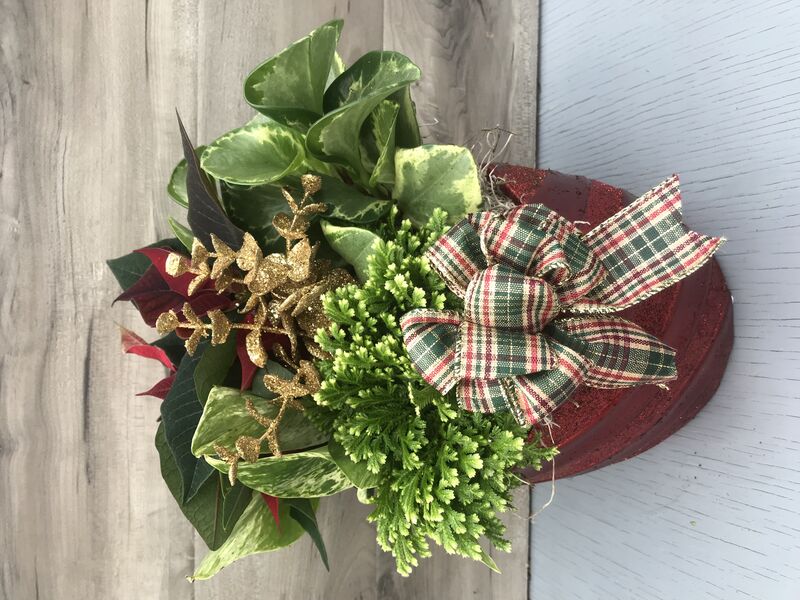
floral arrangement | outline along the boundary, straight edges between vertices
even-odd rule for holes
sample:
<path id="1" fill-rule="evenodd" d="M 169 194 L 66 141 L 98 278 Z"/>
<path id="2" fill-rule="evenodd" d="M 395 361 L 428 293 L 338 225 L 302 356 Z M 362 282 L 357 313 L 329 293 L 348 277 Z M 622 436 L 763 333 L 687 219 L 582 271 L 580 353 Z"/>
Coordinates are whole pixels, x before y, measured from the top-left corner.
<path id="1" fill-rule="evenodd" d="M 335 51 L 343 22 L 333 20 L 255 68 L 244 81 L 244 98 L 258 112 L 249 122 L 205 146 L 195 146 L 180 123 L 184 155 L 167 184 L 168 196 L 185 208 L 188 227 L 170 219 L 175 236 L 107 262 L 123 290 L 122 294 L 162 336 L 149 344 L 128 329 L 121 332 L 124 350 L 161 361 L 170 373 L 145 393 L 163 400 L 155 439 L 163 477 L 180 508 L 211 550 L 192 578 L 207 579 L 238 558 L 287 546 L 307 533 L 327 566 L 327 553 L 315 516 L 321 499 L 354 487 L 359 501 L 372 505 L 379 544 L 394 555 L 398 571 L 406 576 L 434 544 L 497 569 L 485 544 L 510 551 L 498 514 L 511 508 L 511 490 L 522 482 L 514 471 L 551 461 L 558 449 L 546 445 L 537 426 L 579 386 L 610 387 L 667 383 L 676 376 L 674 351 L 632 323 L 612 315 L 690 274 L 710 257 L 722 241 L 690 232 L 682 225 L 677 178 L 669 179 L 587 234 L 540 204 L 492 210 L 485 197 L 495 195 L 467 147 L 422 144 L 410 91 L 421 72 L 405 55 L 386 51 L 369 52 L 347 68 Z"/>

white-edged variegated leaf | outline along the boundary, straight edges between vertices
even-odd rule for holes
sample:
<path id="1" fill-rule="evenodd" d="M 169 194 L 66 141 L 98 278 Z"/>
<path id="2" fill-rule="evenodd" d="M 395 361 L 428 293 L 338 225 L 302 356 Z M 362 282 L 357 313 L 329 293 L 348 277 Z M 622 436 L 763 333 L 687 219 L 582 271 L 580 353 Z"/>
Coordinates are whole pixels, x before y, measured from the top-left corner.
<path id="1" fill-rule="evenodd" d="M 425 145 L 414 148 L 397 150 L 395 156 L 395 179 L 394 196 L 405 217 L 409 218 L 415 225 L 420 226 L 427 222 L 435 208 L 441 208 L 448 213 L 450 223 L 455 223 L 466 215 L 479 209 L 482 199 L 476 164 L 470 151 L 463 147 L 451 145 Z"/>
<path id="2" fill-rule="evenodd" d="M 214 444 L 233 450 L 237 439 L 241 436 L 261 437 L 265 429 L 249 415 L 246 408 L 246 400 L 251 400 L 257 411 L 268 417 L 275 417 L 279 407 L 268 399 L 232 388 L 217 386 L 211 389 L 201 417 L 192 439 L 192 453 L 196 456 L 215 454 Z M 302 412 L 292 409 L 288 409 L 281 422 L 278 432 L 278 443 L 283 452 L 287 452 L 321 445 L 327 442 L 328 437 L 318 431 Z M 264 452 L 268 452 L 267 444 L 264 442 Z M 310 405 L 310 399 L 303 402 Z"/>
<path id="3" fill-rule="evenodd" d="M 353 267 L 359 280 L 363 282 L 367 279 L 368 267 L 368 258 L 373 253 L 375 244 L 382 239 L 370 230 L 358 227 L 342 227 L 323 220 L 321 224 L 323 234 L 331 248 Z"/>
<path id="4" fill-rule="evenodd" d="M 249 488 L 280 498 L 314 498 L 332 495 L 352 487 L 352 483 L 331 457 L 327 447 L 277 456 L 263 457 L 254 462 L 239 461 L 237 479 Z M 228 473 L 228 464 L 217 458 L 206 456 L 207 463 L 224 473 Z"/>
<path id="5" fill-rule="evenodd" d="M 268 506 L 259 493 L 254 492 L 250 501 L 225 542 L 216 550 L 210 552 L 205 556 L 190 580 L 204 580 L 214 576 L 223 568 L 241 558 L 254 554 L 266 552 L 288 546 L 303 535 L 305 529 L 288 515 L 291 507 L 288 503 L 278 502 L 278 516 L 280 528 L 276 523 Z M 312 500 L 312 505 L 316 508 L 318 502 Z"/>
<path id="6" fill-rule="evenodd" d="M 323 97 L 331 73 L 340 73 L 341 59 L 337 60 L 335 51 L 343 24 L 340 19 L 325 24 L 264 62 L 251 72 L 245 80 L 244 93 L 246 101 L 261 113 L 285 124 L 302 130 L 323 114 Z"/>
<path id="7" fill-rule="evenodd" d="M 260 185 L 277 181 L 291 174 L 299 173 L 302 169 L 305 157 L 302 136 L 295 131 L 275 121 L 267 120 L 265 122 L 250 124 L 227 133 L 216 140 L 205 149 L 201 157 L 201 165 L 204 171 L 216 178 L 236 185 Z"/>
<path id="8" fill-rule="evenodd" d="M 360 183 L 369 186 L 369 176 L 362 163 L 360 137 L 361 128 L 367 118 L 380 102 L 417 80 L 421 76 L 418 67 L 403 55 L 395 52 L 376 52 L 365 54 L 333 82 L 325 93 L 324 104 L 326 114 L 309 128 L 306 138 L 306 146 L 309 152 L 321 160 L 345 165 Z"/>

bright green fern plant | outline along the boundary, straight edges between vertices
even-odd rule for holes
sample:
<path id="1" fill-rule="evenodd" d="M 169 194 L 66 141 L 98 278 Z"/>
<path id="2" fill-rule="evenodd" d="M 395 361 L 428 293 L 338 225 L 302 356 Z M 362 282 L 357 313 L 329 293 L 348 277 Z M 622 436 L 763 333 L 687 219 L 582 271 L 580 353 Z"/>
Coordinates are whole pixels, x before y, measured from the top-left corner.
<path id="1" fill-rule="evenodd" d="M 333 325 L 316 340 L 333 358 L 317 363 L 324 380 L 311 416 L 339 443 L 348 457 L 374 476 L 374 487 L 365 495 L 375 508 L 369 519 L 376 523 L 379 544 L 395 556 L 399 573 L 407 576 L 418 563 L 417 557 L 430 556 L 429 540 L 436 542 L 448 552 L 479 560 L 497 568 L 479 542 L 483 537 L 503 551 L 511 549 L 498 514 L 511 507 L 511 489 L 520 482 L 510 470 L 524 461 L 536 467 L 556 452 L 536 444 L 525 447 L 527 430 L 517 425 L 509 413 L 482 415 L 457 410 L 453 397 L 443 396 L 426 384 L 413 367 L 405 350 L 398 318 L 414 308 L 459 308 L 459 300 L 450 294 L 423 254 L 447 230 L 446 214 L 438 209 L 426 225 L 416 231 L 407 219 L 396 226 L 397 216 L 393 213 L 367 261 L 366 279 L 361 287 L 351 285 L 332 292 L 325 299 L 324 308 Z"/>

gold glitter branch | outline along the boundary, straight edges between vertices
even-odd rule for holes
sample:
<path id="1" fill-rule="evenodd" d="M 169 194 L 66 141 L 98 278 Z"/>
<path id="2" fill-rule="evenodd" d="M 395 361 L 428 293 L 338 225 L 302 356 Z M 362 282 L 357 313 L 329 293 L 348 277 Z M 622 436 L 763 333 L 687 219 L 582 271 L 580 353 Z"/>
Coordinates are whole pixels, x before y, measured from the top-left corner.
<path id="1" fill-rule="evenodd" d="M 292 380 L 286 380 L 273 375 L 265 375 L 264 382 L 267 388 L 279 396 L 271 402 L 279 405 L 277 415 L 271 418 L 259 413 L 250 399 L 245 400 L 248 415 L 265 428 L 265 432 L 258 438 L 250 436 L 240 436 L 235 443 L 235 450 L 230 450 L 215 443 L 214 448 L 220 458 L 229 465 L 228 475 L 231 485 L 235 484 L 238 472 L 239 461 L 255 462 L 260 458 L 262 443 L 266 441 L 270 452 L 277 457 L 283 456 L 278 441 L 279 427 L 287 409 L 291 408 L 300 411 L 305 409 L 298 399 L 319 391 L 320 383 L 319 375 L 311 362 L 302 360 Z"/>
<path id="2" fill-rule="evenodd" d="M 267 355 L 262 342 L 262 333 L 275 333 L 287 336 L 291 349 L 290 356 L 279 352 L 289 366 L 296 366 L 301 338 L 310 355 L 320 358 L 324 355 L 312 339 L 317 329 L 329 325 L 321 305 L 321 296 L 326 292 L 353 281 L 349 274 L 341 269 L 332 269 L 328 261 L 314 260 L 318 245 L 310 243 L 307 233 L 313 215 L 326 212 L 326 204 L 311 202 L 312 196 L 321 189 L 321 177 L 305 174 L 301 178 L 304 195 L 299 204 L 286 189 L 281 190 L 292 214 L 278 213 L 273 220 L 273 226 L 286 241 L 285 254 L 275 253 L 265 256 L 251 234 L 245 232 L 240 250 L 234 250 L 211 233 L 213 251 L 206 248 L 195 238 L 190 258 L 177 253 L 170 254 L 166 263 L 167 273 L 175 278 L 188 273 L 194 275 L 188 287 L 190 297 L 210 279 L 218 293 L 232 293 L 242 314 L 252 314 L 251 323 L 233 323 L 218 309 L 207 314 L 210 323 L 206 323 L 195 314 L 188 302 L 182 307 L 183 321 L 174 310 L 159 315 L 156 326 L 160 334 L 178 330 L 192 330 L 185 344 L 188 354 L 193 355 L 201 340 L 211 335 L 211 345 L 223 344 L 233 329 L 249 330 L 246 340 L 247 351 L 251 361 L 259 367 L 265 367 Z"/>

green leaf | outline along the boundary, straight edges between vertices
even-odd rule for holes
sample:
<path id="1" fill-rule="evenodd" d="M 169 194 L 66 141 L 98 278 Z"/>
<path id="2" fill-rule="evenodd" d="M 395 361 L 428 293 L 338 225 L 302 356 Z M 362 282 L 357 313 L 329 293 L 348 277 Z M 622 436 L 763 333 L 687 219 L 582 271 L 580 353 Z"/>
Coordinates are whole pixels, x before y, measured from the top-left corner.
<path id="1" fill-rule="evenodd" d="M 278 406 L 267 399 L 232 388 L 222 387 L 213 387 L 210 393 L 192 440 L 191 449 L 195 456 L 216 454 L 214 448 L 215 444 L 232 449 L 240 436 L 260 437 L 264 432 L 264 427 L 258 424 L 246 411 L 246 400 L 250 399 L 258 411 L 268 417 L 274 417 L 278 411 Z M 278 443 L 283 452 L 287 452 L 322 445 L 328 440 L 327 436 L 319 432 L 302 412 L 290 409 L 285 413 L 278 431 Z"/>
<path id="2" fill-rule="evenodd" d="M 290 174 L 300 172 L 305 156 L 302 138 L 297 132 L 275 121 L 269 120 L 262 123 L 251 124 L 224 134 L 205 149 L 201 157 L 201 164 L 204 171 L 221 180 L 240 185 L 259 185 L 277 181 Z"/>
<path id="3" fill-rule="evenodd" d="M 194 372 L 194 380 L 197 396 L 200 402 L 205 405 L 210 392 L 214 386 L 222 384 L 236 356 L 236 333 L 228 336 L 224 344 L 208 346 L 201 358 Z"/>
<path id="4" fill-rule="evenodd" d="M 354 486 L 360 489 L 366 489 L 376 487 L 378 482 L 378 475 L 368 471 L 366 462 L 355 462 L 346 454 L 344 448 L 332 438 L 328 445 L 328 449 L 332 458 Z"/>
<path id="5" fill-rule="evenodd" d="M 478 210 L 482 200 L 476 164 L 469 150 L 463 147 L 446 145 L 425 145 L 412 149 L 398 149 L 395 156 L 395 165 L 396 173 L 394 195 L 405 216 L 418 226 L 425 224 L 437 207 L 447 211 L 450 224 L 454 223 L 470 212 Z"/>
<path id="6" fill-rule="evenodd" d="M 248 103 L 261 113 L 285 124 L 302 128 L 323 114 L 323 96 L 329 75 L 339 68 L 335 52 L 343 24 L 340 19 L 325 24 L 263 63 L 250 73 L 244 82 L 244 96 Z"/>
<path id="7" fill-rule="evenodd" d="M 328 217 L 342 220 L 356 224 L 363 224 L 375 222 L 387 214 L 391 207 L 391 202 L 387 200 L 381 200 L 361 193 L 355 187 L 332 177 L 322 176 L 322 186 L 320 190 L 314 197 L 316 201 L 327 203 L 329 208 Z"/>
<path id="8" fill-rule="evenodd" d="M 301 537 L 304 532 L 303 527 L 289 516 L 290 507 L 283 502 L 279 502 L 279 516 L 282 527 L 278 528 L 267 505 L 258 493 L 253 493 L 250 502 L 234 527 L 229 537 L 222 546 L 206 555 L 190 580 L 201 580 L 208 579 L 233 562 L 248 555 L 275 550 L 289 545 Z"/>
<path id="9" fill-rule="evenodd" d="M 107 260 L 106 263 L 122 289 L 126 290 L 139 280 L 152 263 L 146 256 L 137 252 L 133 252 L 117 258 Z M 147 246 L 148 248 L 157 247 L 164 247 L 172 250 L 181 251 L 183 247 L 179 240 L 174 238 L 169 238 Z"/>
<path id="10" fill-rule="evenodd" d="M 325 93 L 324 103 L 326 114 L 309 128 L 306 138 L 306 147 L 310 153 L 322 160 L 346 165 L 359 182 L 365 186 L 369 185 L 369 175 L 362 164 L 360 137 L 361 127 L 370 114 L 380 102 L 420 78 L 420 70 L 407 57 L 395 52 L 370 52 L 362 57 L 333 82 Z"/>
<path id="11" fill-rule="evenodd" d="M 374 164 L 365 165 L 368 171 L 371 171 L 370 186 L 374 187 L 380 184 L 393 185 L 395 176 L 394 169 L 394 156 L 396 147 L 395 134 L 399 105 L 387 100 L 380 103 L 373 112 L 369 120 L 370 130 L 370 140 L 374 145 L 374 150 L 376 157 Z"/>
<path id="12" fill-rule="evenodd" d="M 218 474 L 223 486 L 222 520 L 223 526 L 229 532 L 233 526 L 241 516 L 248 504 L 252 495 L 252 490 L 243 485 L 240 481 L 231 488 L 226 475 L 220 473 Z"/>
<path id="13" fill-rule="evenodd" d="M 163 349 L 174 365 L 178 365 L 186 354 L 185 343 L 174 331 L 152 342 L 150 344 Z"/>
<path id="14" fill-rule="evenodd" d="M 202 343 L 198 348 L 194 356 L 186 355 L 179 365 L 174 382 L 161 407 L 161 414 L 166 440 L 175 460 L 181 481 L 181 502 L 189 502 L 213 472 L 205 461 L 197 459 L 191 452 L 191 441 L 203 411 L 203 406 L 199 400 L 195 390 L 194 373 L 208 344 Z"/>
<path id="15" fill-rule="evenodd" d="M 413 148 L 421 145 L 421 137 L 417 120 L 415 105 L 411 98 L 410 88 L 406 87 L 393 94 L 389 99 L 399 104 L 399 109 L 396 128 L 396 143 L 398 147 L 409 148 Z"/>
<path id="16" fill-rule="evenodd" d="M 326 81 L 326 88 L 340 75 L 346 70 L 346 65 L 341 57 L 338 52 L 334 52 L 334 57 L 332 62 L 330 71 L 328 77 Z"/>
<path id="17" fill-rule="evenodd" d="M 318 527 L 314 509 L 310 500 L 305 498 L 299 499 L 286 499 L 281 501 L 289 504 L 290 509 L 289 514 L 294 520 L 298 522 L 309 535 L 317 548 L 326 570 L 330 571 L 326 548 Z"/>
<path id="18" fill-rule="evenodd" d="M 161 473 L 164 480 L 183 513 L 203 539 L 207 546 L 212 550 L 219 547 L 227 538 L 241 511 L 237 514 L 232 511 L 225 520 L 223 497 L 226 493 L 226 486 L 230 491 L 230 485 L 224 477 L 210 477 L 205 481 L 191 500 L 182 503 L 182 494 L 181 479 L 177 464 L 167 443 L 163 423 L 157 429 L 155 443 L 160 459 Z M 253 493 L 247 490 L 248 495 Z"/>
<path id="19" fill-rule="evenodd" d="M 235 224 L 252 234 L 264 252 L 271 252 L 285 250 L 285 241 L 280 236 L 272 224 L 273 219 L 276 214 L 287 210 L 287 203 L 278 186 L 268 185 L 248 187 L 236 186 L 221 182 L 222 198 L 226 211 Z"/>
<path id="20" fill-rule="evenodd" d="M 177 238 L 185 248 L 191 252 L 193 244 L 194 236 L 189 228 L 176 221 L 171 216 L 168 219 L 170 226 Z"/>
<path id="21" fill-rule="evenodd" d="M 485 550 L 481 548 L 481 555 L 479 559 L 482 563 L 496 573 L 501 574 L 501 571 L 494 560 Z"/>
<path id="22" fill-rule="evenodd" d="M 187 162 L 183 158 L 176 166 L 173 171 L 167 186 L 167 191 L 170 197 L 178 204 L 186 208 L 189 204 L 187 186 Z M 206 146 L 200 146 L 195 149 L 196 155 L 201 155 Z"/>
<path id="23" fill-rule="evenodd" d="M 329 245 L 335 251 L 353 267 L 359 280 L 363 282 L 367 279 L 368 263 L 368 257 L 373 253 L 375 243 L 380 241 L 380 237 L 371 231 L 366 229 L 355 227 L 341 227 L 322 220 L 322 231 Z"/>
<path id="24" fill-rule="evenodd" d="M 263 457 L 252 463 L 244 461 L 239 462 L 237 478 L 246 486 L 261 492 L 281 498 L 313 498 L 332 495 L 352 487 L 351 482 L 333 460 L 326 447 L 300 452 L 285 454 L 280 457 L 273 456 Z M 228 463 L 206 455 L 207 462 L 221 472 L 228 473 Z"/>

